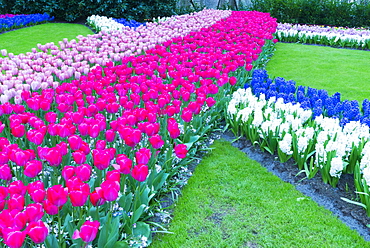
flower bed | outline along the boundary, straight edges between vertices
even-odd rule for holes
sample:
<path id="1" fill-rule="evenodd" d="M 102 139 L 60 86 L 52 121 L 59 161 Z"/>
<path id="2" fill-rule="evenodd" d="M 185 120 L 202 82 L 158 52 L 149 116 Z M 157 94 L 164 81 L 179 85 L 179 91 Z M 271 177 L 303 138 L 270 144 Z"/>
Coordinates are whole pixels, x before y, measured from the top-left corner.
<path id="1" fill-rule="evenodd" d="M 114 30 L 121 30 L 125 27 L 128 27 L 135 28 L 145 24 L 137 22 L 133 20 L 129 21 L 123 18 L 120 19 L 110 18 L 103 16 L 93 15 L 87 18 L 87 23 L 91 28 L 97 32 L 99 32 L 103 30 L 105 31 Z"/>
<path id="2" fill-rule="evenodd" d="M 131 246 L 136 247 L 149 245 L 151 240 L 150 224 L 144 221 L 155 211 L 153 206 L 161 192 L 170 188 L 170 180 L 194 158 L 197 148 L 219 118 L 221 107 L 232 90 L 238 87 L 237 80 L 233 75 L 241 75 L 252 69 L 252 62 L 257 61 L 264 45 L 272 45 L 272 35 L 276 30 L 276 20 L 265 13 L 253 12 L 222 12 L 205 11 L 209 13 L 226 13 L 229 17 L 216 22 L 214 17 L 208 16 L 198 23 L 192 17 L 201 18 L 200 13 L 184 17 L 174 17 L 158 27 L 165 28 L 175 25 L 184 29 L 171 34 L 162 45 L 151 46 L 140 56 L 123 56 L 120 65 L 115 65 L 108 59 L 100 66 L 96 66 L 86 75 L 59 83 L 52 88 L 39 82 L 31 82 L 32 92 L 21 89 L 19 102 L 15 104 L 7 102 L 1 105 L 3 120 L 0 142 L 0 177 L 2 185 L 0 189 L 0 228 L 3 242 L 10 247 L 20 247 L 25 243 L 30 246 L 43 242 L 46 247 L 70 246 L 83 247 L 90 243 L 93 247 Z M 100 33 L 101 47 L 110 42 L 108 34 Z M 9 61 L 13 61 L 16 69 L 22 64 L 13 57 Z M 22 70 L 41 71 L 39 67 L 35 66 Z M 72 60 L 72 54 L 67 54 L 64 61 Z M 48 46 L 44 53 L 33 54 L 47 54 Z M 76 45 L 75 50 L 83 48 Z M 83 62 L 84 57 L 77 61 Z"/>
<path id="3" fill-rule="evenodd" d="M 9 30 L 28 26 L 38 24 L 44 23 L 48 21 L 52 21 L 54 18 L 45 13 L 46 14 L 39 14 L 19 15 L 6 15 L 1 17 L 3 18 L 0 18 L 0 32 L 8 31 Z"/>
<path id="4" fill-rule="evenodd" d="M 73 40 L 69 41 L 66 39 L 59 42 L 59 47 L 52 43 L 42 45 L 40 44 L 29 53 L 17 55 L 8 54 L 6 50 L 1 50 L 2 54 L 6 58 L 0 58 L 0 68 L 3 72 L 0 76 L 0 81 L 3 85 L 0 88 L 0 98 L 1 104 L 13 99 L 15 103 L 21 103 L 21 98 L 20 94 L 22 90 L 33 90 L 44 89 L 50 87 L 56 88 L 60 81 L 75 79 L 79 79 L 81 75 L 86 75 L 94 65 L 99 65 L 103 66 L 112 61 L 116 64 L 120 64 L 123 58 L 143 53 L 145 50 L 153 48 L 157 45 L 176 37 L 184 36 L 192 32 L 201 30 L 230 15 L 232 11 L 205 10 L 194 14 L 168 18 L 166 21 L 160 23 L 149 23 L 145 26 L 141 26 L 135 29 L 123 26 L 123 29 L 119 31 L 104 31 L 86 37 L 78 36 L 79 41 Z"/>
<path id="5" fill-rule="evenodd" d="M 233 97 L 228 106 L 228 114 L 227 119 L 236 135 L 243 134 L 255 144 L 272 154 L 277 153 L 282 163 L 293 157 L 299 169 L 306 174 L 307 178 L 313 178 L 319 170 L 324 182 L 335 187 L 343 173 L 354 174 L 356 190 L 359 192 L 362 204 L 350 201 L 367 209 L 368 216 L 370 213 L 369 189 L 370 183 L 370 157 L 369 108 L 369 101 L 365 99 L 361 113 L 357 101 L 340 101 L 340 94 L 337 93 L 329 97 L 326 91 L 301 86 L 297 87 L 293 81 L 286 81 L 282 78 L 269 79 L 265 70 L 254 70 L 251 82 L 246 84 L 245 89 L 241 89 L 234 93 Z"/>
<path id="6" fill-rule="evenodd" d="M 285 23 L 278 23 L 278 29 L 276 35 L 279 40 L 285 42 L 296 42 L 308 44 L 317 44 L 330 46 L 335 47 L 349 48 L 364 49 L 370 49 L 370 30 L 366 29 L 362 29 L 334 27 L 329 27 L 310 25 L 289 24 Z"/>

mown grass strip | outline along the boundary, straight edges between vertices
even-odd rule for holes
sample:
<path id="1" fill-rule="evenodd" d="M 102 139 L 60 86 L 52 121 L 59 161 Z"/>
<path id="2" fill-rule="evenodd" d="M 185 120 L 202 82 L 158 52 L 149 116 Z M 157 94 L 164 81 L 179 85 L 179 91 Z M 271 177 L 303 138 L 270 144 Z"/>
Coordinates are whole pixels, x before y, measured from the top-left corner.
<path id="1" fill-rule="evenodd" d="M 370 62 L 370 51 L 366 51 L 334 48 L 321 46 L 307 45 L 291 43 L 277 43 L 274 55 L 269 62 L 266 69 L 271 77 L 282 77 L 288 80 L 294 80 L 297 84 L 319 89 L 326 89 L 330 95 L 340 91 L 342 99 L 357 100 L 361 102 L 365 99 L 370 97 L 370 72 L 369 68 Z"/>
<path id="2" fill-rule="evenodd" d="M 49 23 L 45 24 L 37 25 L 30 27 L 24 28 L 12 31 L 6 33 L 0 34 L 0 49 L 6 49 L 9 53 L 13 53 L 17 55 L 23 53 L 30 52 L 32 48 L 36 48 L 37 44 L 39 43 L 43 45 L 50 42 L 54 42 L 56 45 L 65 38 L 69 40 L 74 39 L 79 35 L 85 36 L 93 33 L 89 28 L 85 26 L 80 24 L 58 23 Z"/>
<path id="3" fill-rule="evenodd" d="M 284 182 L 269 172 L 257 162 L 250 159 L 243 153 L 226 141 L 218 141 L 212 146 L 214 150 L 197 166 L 193 175 L 184 189 L 178 203 L 174 209 L 174 218 L 171 222 L 169 230 L 172 234 L 158 234 L 151 247 L 155 248 L 164 247 L 366 247 L 370 245 L 363 238 L 344 224 L 328 210 L 321 207 L 315 202 L 298 191 L 290 184 Z"/>

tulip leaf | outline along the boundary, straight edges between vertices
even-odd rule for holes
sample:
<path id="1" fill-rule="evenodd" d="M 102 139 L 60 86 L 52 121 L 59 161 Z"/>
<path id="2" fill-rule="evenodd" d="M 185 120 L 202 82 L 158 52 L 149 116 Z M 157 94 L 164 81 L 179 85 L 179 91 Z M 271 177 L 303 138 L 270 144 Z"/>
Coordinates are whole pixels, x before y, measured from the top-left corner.
<path id="1" fill-rule="evenodd" d="M 109 229 L 110 225 L 110 222 L 106 222 L 103 226 L 99 233 L 98 246 L 98 248 L 104 248 L 106 243 L 107 243 L 108 238 L 108 234 L 110 227 Z"/>
<path id="2" fill-rule="evenodd" d="M 133 234 L 136 236 L 142 236 L 149 237 L 150 235 L 150 226 L 146 223 L 142 222 L 138 222 L 137 221 L 136 226 L 133 230 Z"/>
<path id="3" fill-rule="evenodd" d="M 57 239 L 55 235 L 49 234 L 51 235 L 46 236 L 48 237 L 46 238 L 44 243 L 46 248 L 54 248 L 59 246 L 58 243 Z"/>
<path id="4" fill-rule="evenodd" d="M 75 229 L 72 225 L 71 220 L 72 222 L 72 219 L 70 215 L 68 213 L 65 218 L 64 225 L 64 229 L 65 227 L 70 237 L 72 237 L 73 233 Z"/>
<path id="5" fill-rule="evenodd" d="M 96 207 L 91 207 L 89 210 L 89 216 L 90 216 L 94 219 L 92 220 L 96 220 L 99 221 L 100 219 L 99 213 Z"/>
<path id="6" fill-rule="evenodd" d="M 137 208 L 133 214 L 131 222 L 132 224 L 136 223 L 141 216 L 144 212 L 146 208 L 147 205 L 143 204 L 142 204 L 138 209 Z"/>
<path id="7" fill-rule="evenodd" d="M 149 205 L 150 198 L 149 197 L 150 190 L 147 185 L 145 185 L 145 189 L 144 187 L 141 191 L 139 187 L 138 187 L 135 192 L 135 197 L 134 208 L 136 208 L 136 206 L 144 204 L 147 205 Z"/>
<path id="8" fill-rule="evenodd" d="M 189 140 L 190 141 L 185 141 L 184 143 L 187 147 L 187 149 L 190 149 L 194 143 L 198 141 L 201 136 L 197 135 L 193 135 L 195 136 L 191 136 Z"/>
<path id="9" fill-rule="evenodd" d="M 121 207 L 127 212 L 129 212 L 132 204 L 133 195 L 134 194 L 130 193 L 126 195 L 122 195 L 118 202 L 120 206 Z"/>
<path id="10" fill-rule="evenodd" d="M 170 174 L 163 172 L 165 171 L 162 171 L 159 173 L 158 174 L 153 181 L 153 185 L 151 186 L 153 186 L 155 191 L 158 191 L 161 187 L 162 189 L 162 187 L 169 175 Z"/>
<path id="11" fill-rule="evenodd" d="M 113 247 L 114 248 L 127 248 L 130 246 L 124 241 L 119 241 L 115 243 Z"/>
<path id="12" fill-rule="evenodd" d="M 112 225 L 110 225 L 108 238 L 105 246 L 103 247 L 106 248 L 113 248 L 115 244 L 117 241 L 119 232 L 115 230 L 119 230 L 119 218 L 114 218 L 112 222 Z"/>
<path id="13" fill-rule="evenodd" d="M 349 199 L 342 197 L 341 198 L 341 199 L 349 203 L 357 205 L 363 207 L 365 209 L 367 209 L 367 206 L 364 204 L 359 202 L 353 201 Z"/>
<path id="14" fill-rule="evenodd" d="M 142 222 L 138 222 L 137 221 L 136 226 L 133 230 L 133 232 L 134 236 L 139 237 L 146 237 L 147 239 L 147 245 L 149 245 L 150 244 L 152 239 L 150 227 L 147 223 Z"/>

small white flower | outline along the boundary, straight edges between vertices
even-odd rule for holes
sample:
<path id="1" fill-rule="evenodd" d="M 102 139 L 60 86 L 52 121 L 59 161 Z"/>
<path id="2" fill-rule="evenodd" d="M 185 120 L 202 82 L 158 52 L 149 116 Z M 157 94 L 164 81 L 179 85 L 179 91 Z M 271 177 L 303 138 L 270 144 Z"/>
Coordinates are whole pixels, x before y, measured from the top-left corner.
<path id="1" fill-rule="evenodd" d="M 279 147 L 282 152 L 288 155 L 292 155 L 293 153 L 292 148 L 291 150 L 292 142 L 292 135 L 290 133 L 286 133 L 284 136 L 283 140 L 279 141 Z"/>
<path id="2" fill-rule="evenodd" d="M 332 177 L 340 177 L 344 168 L 343 167 L 343 162 L 342 157 L 339 157 L 337 156 L 332 159 L 331 164 L 330 170 L 329 172 Z"/>

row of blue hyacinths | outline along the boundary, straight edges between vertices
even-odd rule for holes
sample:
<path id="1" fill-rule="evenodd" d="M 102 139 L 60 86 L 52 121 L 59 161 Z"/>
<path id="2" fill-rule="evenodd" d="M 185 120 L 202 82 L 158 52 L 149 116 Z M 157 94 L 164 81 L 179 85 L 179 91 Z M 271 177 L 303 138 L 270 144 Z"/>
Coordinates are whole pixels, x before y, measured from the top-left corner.
<path id="1" fill-rule="evenodd" d="M 244 88 L 251 87 L 253 93 L 257 96 L 261 94 L 265 94 L 267 100 L 272 97 L 283 98 L 285 103 L 291 102 L 292 103 L 300 103 L 302 108 L 307 109 L 312 109 L 313 114 L 313 118 L 322 115 L 329 117 L 338 118 L 340 119 L 340 125 L 343 126 L 351 121 L 359 121 L 370 126 L 370 101 L 366 98 L 362 104 L 362 111 L 357 100 L 351 100 L 353 101 L 345 100 L 341 101 L 341 96 L 338 92 L 329 97 L 327 90 L 319 89 L 303 86 L 296 86 L 296 82 L 292 80 L 285 80 L 284 78 L 278 77 L 274 79 L 269 78 L 266 70 L 258 69 L 253 72 L 253 76 L 251 82 L 245 84 Z"/>

